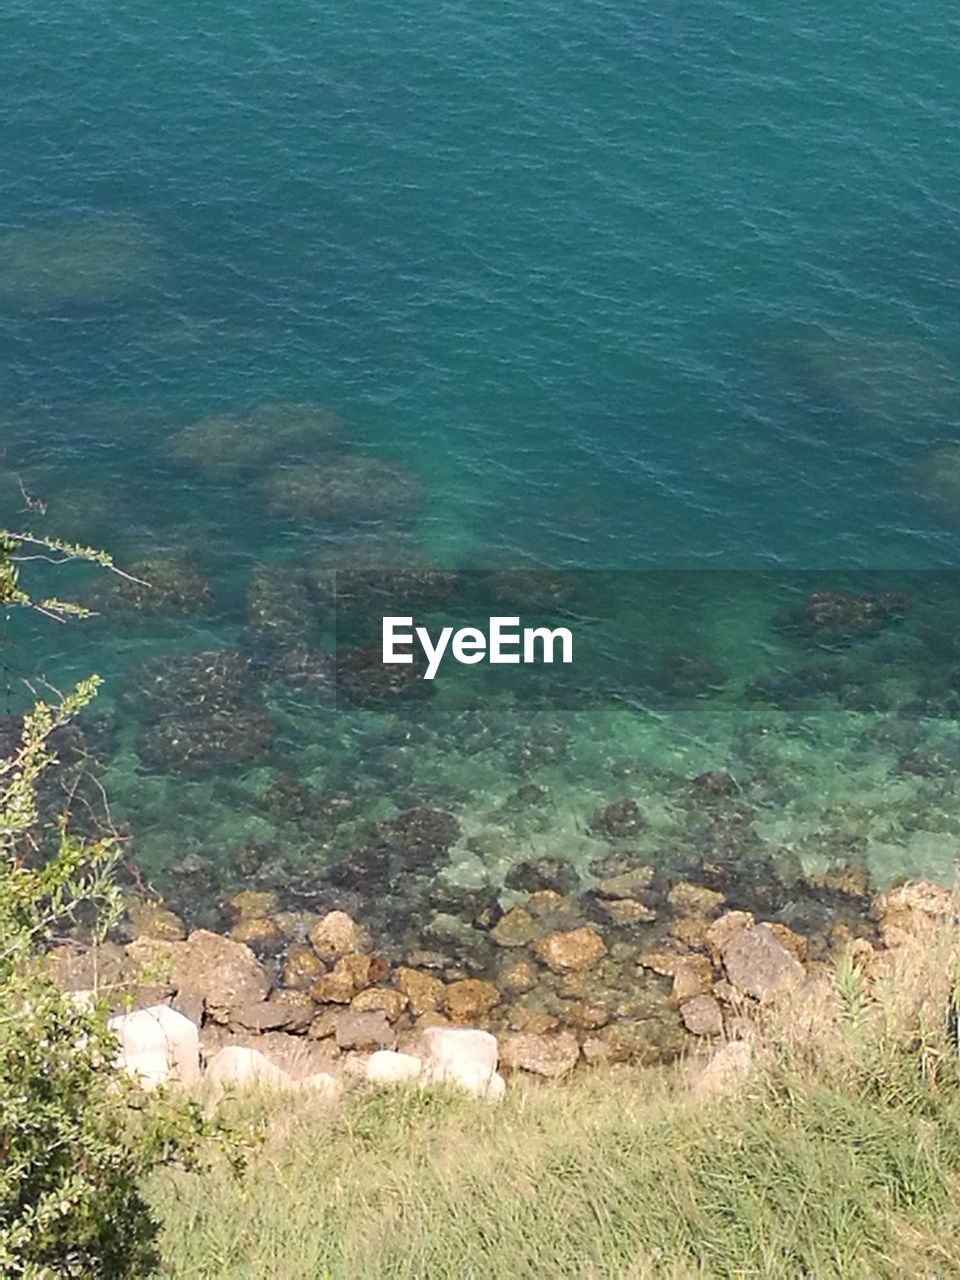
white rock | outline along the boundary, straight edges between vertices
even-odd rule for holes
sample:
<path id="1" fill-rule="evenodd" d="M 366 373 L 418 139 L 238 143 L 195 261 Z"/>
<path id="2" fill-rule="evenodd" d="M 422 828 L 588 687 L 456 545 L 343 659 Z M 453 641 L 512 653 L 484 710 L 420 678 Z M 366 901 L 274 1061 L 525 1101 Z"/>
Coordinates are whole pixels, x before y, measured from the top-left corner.
<path id="1" fill-rule="evenodd" d="M 322 1072 L 318 1072 L 307 1076 L 296 1083 L 298 1088 L 314 1091 L 332 1099 L 338 1097 L 341 1091 L 339 1083 L 332 1075 Z"/>
<path id="2" fill-rule="evenodd" d="M 167 1082 L 170 1075 L 170 1067 L 167 1053 L 162 1050 L 146 1050 L 124 1054 L 122 1064 L 124 1071 L 138 1081 L 144 1089 L 153 1089 Z"/>
<path id="3" fill-rule="evenodd" d="M 248 1047 L 231 1045 L 221 1049 L 211 1058 L 207 1066 L 206 1077 L 209 1082 L 220 1087 L 232 1085 L 241 1087 L 252 1084 L 259 1084 L 274 1088 L 291 1088 L 294 1082 L 290 1076 L 259 1051 Z"/>
<path id="4" fill-rule="evenodd" d="M 366 1065 L 366 1078 L 369 1082 L 377 1084 L 391 1084 L 411 1081 L 417 1079 L 420 1075 L 423 1063 L 420 1058 L 413 1055 L 391 1050 L 379 1050 L 370 1055 Z"/>
<path id="5" fill-rule="evenodd" d="M 479 1096 L 485 1096 L 496 1069 L 498 1054 L 496 1037 L 485 1031 L 462 1027 L 439 1026 L 425 1029 L 421 1034 L 424 1047 L 423 1083 L 450 1083 L 455 1084 Z"/>
<path id="6" fill-rule="evenodd" d="M 120 1042 L 119 1064 L 130 1073 L 142 1078 L 149 1076 L 154 1086 L 172 1077 L 186 1084 L 192 1083 L 199 1077 L 199 1039 L 197 1025 L 182 1014 L 166 1005 L 157 1005 L 109 1018 L 108 1025 Z M 165 1071 L 161 1073 L 158 1065 L 161 1054 L 166 1061 Z M 144 1062 L 149 1062 L 149 1070 L 144 1069 Z"/>
<path id="7" fill-rule="evenodd" d="M 506 1090 L 506 1083 L 503 1077 L 498 1073 L 494 1073 L 489 1080 L 484 1097 L 486 1102 L 493 1104 L 499 1103 L 502 1099 Z"/>

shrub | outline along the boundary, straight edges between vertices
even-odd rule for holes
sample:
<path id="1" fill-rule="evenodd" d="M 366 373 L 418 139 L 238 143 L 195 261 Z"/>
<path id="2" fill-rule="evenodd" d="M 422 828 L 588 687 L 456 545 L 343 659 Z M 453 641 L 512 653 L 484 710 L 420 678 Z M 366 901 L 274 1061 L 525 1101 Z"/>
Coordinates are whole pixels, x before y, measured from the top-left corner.
<path id="1" fill-rule="evenodd" d="M 47 816 L 38 805 L 38 781 L 56 763 L 55 736 L 97 692 L 96 676 L 51 703 L 40 701 L 23 719 L 19 747 L 0 764 L 0 1273 L 5 1277 L 109 1277 L 113 1280 L 147 1275 L 157 1263 L 156 1225 L 139 1188 L 143 1175 L 171 1160 L 194 1166 L 211 1131 L 197 1106 L 162 1094 L 148 1096 L 115 1068 L 117 1042 L 108 1029 L 105 1006 L 94 991 L 86 1000 L 62 993 L 44 967 L 43 951 L 54 931 L 79 922 L 95 937 L 103 935 L 118 915 L 118 893 L 113 876 L 118 847 L 111 833 L 88 839 L 71 832 L 69 809 Z M 83 609 L 52 598 L 34 602 L 19 584 L 18 551 L 26 542 L 55 562 L 80 558 L 112 567 L 104 554 L 46 539 L 0 533 L 0 604 L 37 609 L 47 616 L 83 615 Z"/>

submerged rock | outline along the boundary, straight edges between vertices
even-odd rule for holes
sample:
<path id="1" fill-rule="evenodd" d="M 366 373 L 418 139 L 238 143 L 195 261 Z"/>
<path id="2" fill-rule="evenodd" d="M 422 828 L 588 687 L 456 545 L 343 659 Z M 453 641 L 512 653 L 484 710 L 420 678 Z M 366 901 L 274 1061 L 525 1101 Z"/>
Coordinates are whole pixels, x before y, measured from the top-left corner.
<path id="1" fill-rule="evenodd" d="M 646 824 L 637 804 L 630 798 L 625 797 L 613 802 L 595 813 L 591 823 L 593 830 L 615 838 L 621 838 L 633 835 L 642 830 Z"/>
<path id="2" fill-rule="evenodd" d="M 144 280 L 156 272 L 160 259 L 157 244 L 143 226 L 132 218 L 117 217 L 47 226 L 28 226 L 4 231 L 0 236 L 0 301 L 32 310 L 43 310 L 68 304 L 89 306 L 120 297 L 142 287 Z"/>
<path id="3" fill-rule="evenodd" d="M 777 623 L 781 630 L 821 644 L 833 645 L 844 644 L 874 636 L 889 624 L 902 618 L 907 610 L 909 602 L 906 596 L 898 593 L 866 593 L 854 596 L 830 591 L 813 592 L 802 605 L 778 616 Z"/>
<path id="4" fill-rule="evenodd" d="M 268 505 L 278 511 L 299 518 L 345 524 L 387 520 L 411 514 L 422 502 L 422 487 L 415 473 L 398 461 L 375 455 L 339 455 L 324 466 L 300 465 L 282 467 L 268 475 L 263 484 L 263 494 Z"/>
<path id="5" fill-rule="evenodd" d="M 607 949 L 600 935 L 590 927 L 583 927 L 575 930 L 556 932 L 541 940 L 535 948 L 538 955 L 554 972 L 588 969 L 606 955 Z"/>
<path id="6" fill-rule="evenodd" d="M 127 571 L 129 577 L 110 576 L 96 587 L 93 596 L 94 607 L 103 612 L 118 611 L 126 613 L 137 613 L 153 617 L 159 615 L 188 616 L 206 613 L 213 606 L 214 596 L 209 583 L 187 559 L 154 557 L 147 560 L 134 562 Z"/>
<path id="7" fill-rule="evenodd" d="M 230 413 L 209 415 L 183 428 L 169 437 L 166 443 L 166 453 L 173 461 L 205 471 L 217 471 L 255 468 L 275 457 L 304 457 L 337 444 L 342 436 L 344 423 L 332 410 L 316 404 L 279 402 Z"/>
<path id="8" fill-rule="evenodd" d="M 180 716 L 151 725 L 141 731 L 136 740 L 137 753 L 146 765 L 164 772 L 208 773 L 219 768 L 251 763 L 261 758 L 267 753 L 275 733 L 274 725 L 265 713 L 253 709 L 192 716 Z"/>

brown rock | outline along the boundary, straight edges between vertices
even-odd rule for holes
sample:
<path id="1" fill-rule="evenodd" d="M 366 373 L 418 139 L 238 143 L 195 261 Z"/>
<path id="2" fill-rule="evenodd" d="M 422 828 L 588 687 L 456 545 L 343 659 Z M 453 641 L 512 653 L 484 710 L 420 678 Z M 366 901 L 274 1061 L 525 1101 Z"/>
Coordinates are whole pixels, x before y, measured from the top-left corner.
<path id="1" fill-rule="evenodd" d="M 469 1022 L 487 1014 L 500 1000 L 499 991 L 492 983 L 477 979 L 465 979 L 451 983 L 446 988 L 444 994 L 444 1008 L 454 1022 Z"/>
<path id="2" fill-rule="evenodd" d="M 520 907 L 514 907 L 506 912 L 490 931 L 490 936 L 497 945 L 506 948 L 518 948 L 528 945 L 536 935 L 537 931 L 536 925 L 529 912 Z"/>
<path id="3" fill-rule="evenodd" d="M 199 1002 L 214 1021 L 228 1024 L 234 1011 L 249 1003 L 265 1000 L 270 988 L 270 978 L 247 945 L 204 930 L 194 930 L 185 942 L 164 944 L 170 964 L 170 981 L 176 990 L 178 1006 L 183 1007 L 181 1001 Z"/>
<path id="4" fill-rule="evenodd" d="M 575 1066 L 579 1057 L 579 1045 L 576 1037 L 567 1032 L 539 1035 L 529 1032 L 509 1033 L 500 1040 L 500 1068 L 518 1069 L 549 1077 L 558 1077 L 569 1073 Z"/>
<path id="5" fill-rule="evenodd" d="M 601 900 L 598 905 L 609 918 L 613 925 L 621 926 L 656 920 L 656 912 L 638 900 L 633 898 Z"/>
<path id="6" fill-rule="evenodd" d="M 559 1027 L 559 1020 L 556 1016 L 540 1010 L 518 1005 L 511 1009 L 508 1018 L 508 1025 L 512 1030 L 542 1034 L 554 1031 Z"/>
<path id="7" fill-rule="evenodd" d="M 533 961 L 526 956 L 519 956 L 512 959 L 498 971 L 497 980 L 500 989 L 509 994 L 523 994 L 530 991 L 536 986 L 539 979 L 538 971 Z"/>
<path id="8" fill-rule="evenodd" d="M 185 939 L 186 931 L 181 918 L 162 904 L 136 901 L 127 907 L 127 917 L 130 935 L 134 938 L 149 938 L 172 941 Z"/>
<path id="9" fill-rule="evenodd" d="M 582 1052 L 584 1060 L 589 1066 L 605 1066 L 628 1062 L 631 1056 L 631 1047 L 622 1041 L 615 1039 L 607 1039 L 592 1035 L 584 1040 L 582 1046 Z"/>
<path id="10" fill-rule="evenodd" d="M 681 915 L 711 915 L 720 909 L 724 901 L 724 895 L 705 886 L 686 881 L 680 881 L 673 886 L 667 896 L 668 901 Z"/>
<path id="11" fill-rule="evenodd" d="M 642 953 L 638 959 L 639 965 L 663 976 L 674 976 L 679 968 L 691 959 L 690 954 L 686 952 L 665 950 Z"/>
<path id="12" fill-rule="evenodd" d="M 601 897 L 614 899 L 631 898 L 638 898 L 644 890 L 650 886 L 654 877 L 654 869 L 648 865 L 642 865 L 614 876 L 610 876 L 600 880 L 596 886 L 596 892 Z"/>
<path id="13" fill-rule="evenodd" d="M 355 996 L 350 1004 L 351 1009 L 361 1011 L 376 1010 L 382 1012 L 389 1022 L 394 1022 L 401 1017 L 409 1002 L 407 996 L 397 989 L 383 987 L 370 987 Z"/>
<path id="14" fill-rule="evenodd" d="M 278 910 L 279 902 L 277 893 L 268 889 L 264 891 L 247 889 L 239 892 L 225 899 L 223 905 L 232 918 L 237 920 L 268 917 L 274 916 Z"/>
<path id="15" fill-rule="evenodd" d="M 282 990 L 271 993 L 270 998 L 264 1001 L 244 1003 L 232 1012 L 229 1024 L 232 1028 L 255 1032 L 282 1030 L 294 1033 L 306 1031 L 314 1018 L 314 1005 L 309 996 L 302 992 Z"/>
<path id="16" fill-rule="evenodd" d="M 339 1050 L 354 1050 L 362 1052 L 371 1052 L 381 1049 L 392 1049 L 396 1047 L 396 1034 L 381 1011 L 362 1011 L 346 1010 L 339 1015 L 336 1028 L 336 1040 Z"/>
<path id="17" fill-rule="evenodd" d="M 606 947 L 600 935 L 592 928 L 586 926 L 575 930 L 556 932 L 541 940 L 535 947 L 537 954 L 555 972 L 586 969 L 598 962 L 606 953 Z"/>
<path id="18" fill-rule="evenodd" d="M 809 948 L 807 939 L 781 922 L 763 922 L 777 940 L 801 962 L 807 958 Z"/>
<path id="19" fill-rule="evenodd" d="M 687 948 L 700 948 L 706 945 L 706 937 L 709 925 L 707 917 L 703 916 L 684 916 L 672 922 L 669 928 L 669 935 Z"/>
<path id="20" fill-rule="evenodd" d="M 722 949 L 722 959 L 728 977 L 735 987 L 764 1004 L 801 984 L 805 976 L 803 966 L 774 936 L 765 925 L 755 925 L 737 931 L 727 940 Z"/>
<path id="21" fill-rule="evenodd" d="M 673 980 L 672 998 L 680 1004 L 710 991 L 713 981 L 713 969 L 708 959 L 701 955 L 691 955 L 675 969 Z"/>
<path id="22" fill-rule="evenodd" d="M 336 1031 L 338 1020 L 341 1010 L 333 1007 L 327 1007 L 319 1012 L 312 1020 L 307 1032 L 308 1037 L 318 1040 L 333 1036 Z"/>
<path id="23" fill-rule="evenodd" d="M 713 983 L 711 990 L 716 999 L 724 1003 L 731 1004 L 737 1004 L 742 1001 L 742 997 L 735 987 L 729 982 L 723 979 Z"/>
<path id="24" fill-rule="evenodd" d="M 438 1011 L 434 1010 L 429 1010 L 418 1016 L 414 1024 L 414 1029 L 418 1031 L 426 1029 L 430 1027 L 450 1025 L 450 1020 L 444 1015 Z"/>
<path id="25" fill-rule="evenodd" d="M 310 931 L 310 942 L 317 954 L 323 959 L 333 959 L 357 950 L 361 943 L 362 933 L 355 921 L 343 911 L 331 911 L 319 920 Z"/>
<path id="26" fill-rule="evenodd" d="M 737 933 L 753 925 L 755 920 L 751 913 L 740 911 L 730 911 L 721 916 L 710 925 L 706 932 L 705 939 L 706 945 L 715 962 L 719 960 L 726 942 Z"/>
<path id="27" fill-rule="evenodd" d="M 384 968 L 379 959 L 366 953 L 355 952 L 343 956 L 337 961 L 332 972 L 319 978 L 310 989 L 310 995 L 318 1003 L 331 1002 L 347 1004 L 360 991 L 384 975 Z"/>
<path id="28" fill-rule="evenodd" d="M 69 944 L 53 947 L 45 957 L 52 978 L 63 991 L 91 990 L 95 987 L 104 991 L 116 988 L 119 996 L 131 991 L 141 983 L 141 968 L 149 965 L 153 948 L 158 946 L 164 955 L 166 945 L 155 940 L 144 939 L 124 947 L 110 941 L 79 949 Z M 156 990 L 157 998 L 137 1002 L 147 1006 L 172 993 L 172 985 L 164 979 L 169 964 L 161 966 L 159 977 L 143 974 L 144 980 L 150 979 L 151 992 Z"/>
<path id="29" fill-rule="evenodd" d="M 604 1026 L 610 1021 L 611 1013 L 609 1008 L 604 1004 L 583 999 L 578 999 L 569 1002 L 564 1009 L 564 1016 L 566 1021 L 584 1029 L 595 1030 Z"/>
<path id="30" fill-rule="evenodd" d="M 284 987 L 296 990 L 308 990 L 316 980 L 325 973 L 325 966 L 310 946 L 303 944 L 296 944 L 289 949 L 282 973 L 282 982 Z"/>
<path id="31" fill-rule="evenodd" d="M 736 1040 L 725 1045 L 716 1052 L 693 1086 L 694 1097 L 702 1099 L 733 1096 L 742 1090 L 754 1070 L 754 1054 L 751 1046 L 746 1041 Z"/>
<path id="32" fill-rule="evenodd" d="M 279 947 L 284 940 L 283 932 L 275 920 L 265 917 L 242 917 L 230 930 L 228 936 L 232 939 L 263 950 Z"/>
<path id="33" fill-rule="evenodd" d="M 400 967 L 394 972 L 393 979 L 398 989 L 408 998 L 411 1012 L 417 1018 L 429 1012 L 436 1011 L 443 1002 L 445 989 L 443 982 L 431 975 L 409 967 Z"/>
<path id="34" fill-rule="evenodd" d="M 716 999 L 710 995 L 699 995 L 681 1004 L 680 1015 L 686 1029 L 693 1034 L 700 1036 L 713 1036 L 721 1034 L 723 1030 L 723 1020 L 721 1008 Z"/>
<path id="35" fill-rule="evenodd" d="M 871 903 L 871 915 L 878 923 L 882 941 L 887 948 L 900 946 L 910 938 L 927 933 L 941 921 L 958 912 L 958 903 L 950 891 L 933 881 L 910 881 L 880 895 Z"/>

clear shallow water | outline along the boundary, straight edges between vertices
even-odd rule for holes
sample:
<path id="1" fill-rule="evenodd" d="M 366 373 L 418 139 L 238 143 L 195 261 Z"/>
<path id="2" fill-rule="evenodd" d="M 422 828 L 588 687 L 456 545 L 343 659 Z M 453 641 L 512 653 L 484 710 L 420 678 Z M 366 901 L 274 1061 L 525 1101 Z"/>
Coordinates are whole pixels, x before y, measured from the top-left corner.
<path id="1" fill-rule="evenodd" d="M 121 563 L 184 556 L 210 584 L 214 599 L 188 615 L 112 613 L 68 637 L 17 618 L 8 625 L 12 708 L 20 672 L 98 669 L 106 678 L 108 781 L 143 862 L 161 882 L 184 853 L 212 859 L 225 885 L 277 857 L 320 868 L 354 829 L 306 833 L 256 800 L 282 774 L 322 793 L 352 791 L 358 828 L 423 796 L 458 813 L 466 833 L 452 859 L 464 877 L 498 876 L 515 853 L 558 850 L 584 864 L 597 847 L 586 826 L 594 805 L 631 789 L 652 814 L 646 851 L 661 858 L 681 841 L 661 773 L 726 767 L 753 784 L 765 835 L 823 861 L 852 833 L 879 874 L 952 868 L 952 763 L 934 777 L 899 771 L 901 754 L 860 720 L 899 714 L 918 692 L 855 710 L 828 694 L 812 709 L 689 710 L 658 716 L 602 706 L 546 725 L 565 747 L 517 766 L 516 742 L 536 729 L 510 721 L 480 751 L 463 751 L 463 725 L 386 713 L 324 714 L 296 687 L 263 676 L 277 656 L 251 626 L 247 589 L 253 566 L 278 561 L 298 572 L 318 547 L 352 540 L 351 522 L 268 503 L 264 477 L 301 459 L 329 470 L 343 456 L 291 445 L 249 411 L 267 402 L 328 404 L 343 418 L 346 451 L 388 455 L 420 477 L 424 501 L 400 520 L 408 549 L 444 565 L 518 563 L 611 568 L 923 569 L 955 565 L 960 507 L 960 321 L 957 308 L 960 182 L 952 157 L 959 124 L 958 19 L 947 4 L 849 4 L 662 6 L 465 3 L 419 6 L 249 5 L 230 12 L 208 4 L 122 7 L 9 4 L 0 22 L 4 196 L 0 242 L 0 428 L 7 471 L 0 497 L 5 524 L 24 523 L 17 479 L 48 503 L 43 528 L 109 547 Z M 237 647 L 255 662 L 252 698 L 265 697 L 274 737 L 259 760 L 194 774 L 145 760 L 137 745 L 149 716 L 131 687 L 150 655 Z M 170 456 L 173 435 L 203 416 L 229 413 L 267 444 L 247 468 L 198 466 Z M 735 648 L 748 623 L 766 640 L 771 608 L 743 612 L 720 599 L 703 628 Z M 504 799 L 532 776 L 549 794 L 535 816 L 501 812 Z M 951 712 L 921 721 L 919 733 L 952 743 Z M 270 847 L 270 857 L 239 858 L 251 840 Z M 381 527 L 394 556 L 397 520 Z"/>

